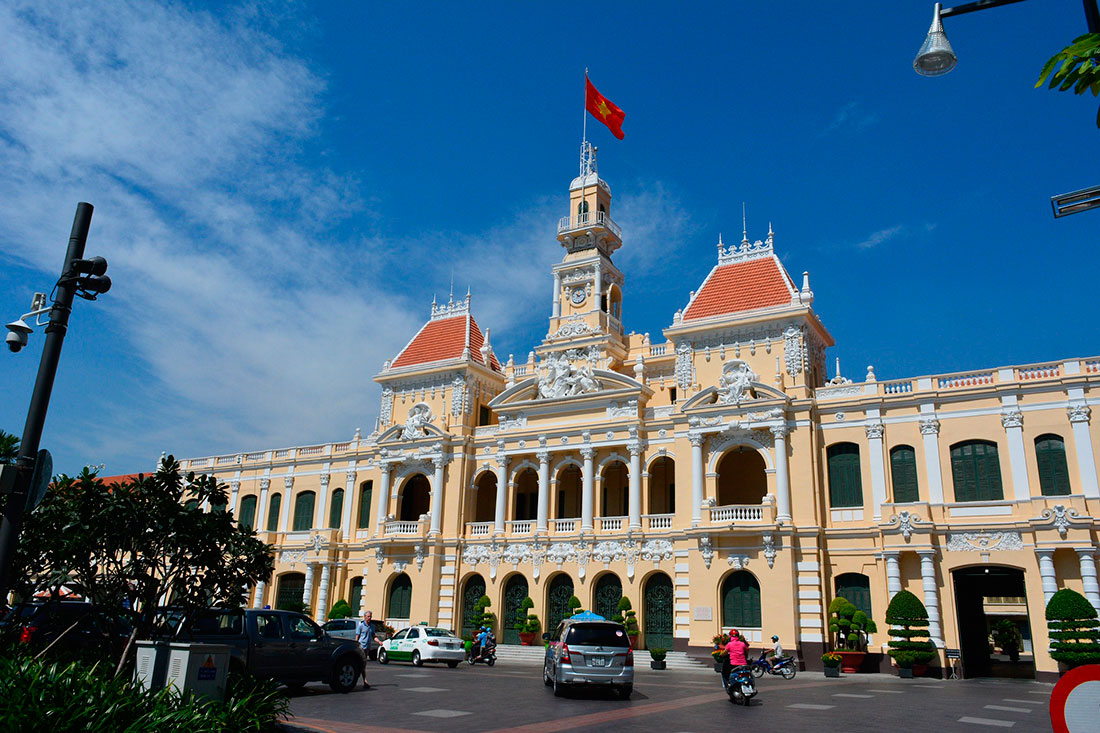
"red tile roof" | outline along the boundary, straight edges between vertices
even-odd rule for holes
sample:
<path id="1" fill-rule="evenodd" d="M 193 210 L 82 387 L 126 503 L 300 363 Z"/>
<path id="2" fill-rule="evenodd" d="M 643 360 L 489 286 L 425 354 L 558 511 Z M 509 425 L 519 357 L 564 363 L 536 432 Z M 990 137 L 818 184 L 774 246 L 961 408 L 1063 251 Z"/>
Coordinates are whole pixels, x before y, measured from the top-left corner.
<path id="1" fill-rule="evenodd" d="M 790 304 L 794 288 L 789 277 L 773 256 L 718 266 L 711 272 L 683 315 L 684 321 Z"/>
<path id="2" fill-rule="evenodd" d="M 461 358 L 465 349 L 469 347 L 470 358 L 477 363 L 485 364 L 480 350 L 484 342 L 484 337 L 476 321 L 469 314 L 450 318 L 428 321 L 391 364 L 393 368 L 405 367 L 445 360 Z M 497 371 L 502 371 L 495 355 L 491 355 L 491 368 Z"/>

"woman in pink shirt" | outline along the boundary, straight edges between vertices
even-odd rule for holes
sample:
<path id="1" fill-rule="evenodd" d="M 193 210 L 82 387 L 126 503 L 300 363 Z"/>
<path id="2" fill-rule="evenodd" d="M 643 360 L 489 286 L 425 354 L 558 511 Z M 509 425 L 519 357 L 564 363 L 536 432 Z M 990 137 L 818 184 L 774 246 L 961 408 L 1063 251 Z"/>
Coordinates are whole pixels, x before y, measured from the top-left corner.
<path id="1" fill-rule="evenodd" d="M 724 648 L 729 656 L 729 662 L 732 667 L 747 665 L 748 663 L 746 656 L 748 649 L 748 644 L 739 636 L 739 632 L 735 628 L 729 632 L 730 640 Z"/>

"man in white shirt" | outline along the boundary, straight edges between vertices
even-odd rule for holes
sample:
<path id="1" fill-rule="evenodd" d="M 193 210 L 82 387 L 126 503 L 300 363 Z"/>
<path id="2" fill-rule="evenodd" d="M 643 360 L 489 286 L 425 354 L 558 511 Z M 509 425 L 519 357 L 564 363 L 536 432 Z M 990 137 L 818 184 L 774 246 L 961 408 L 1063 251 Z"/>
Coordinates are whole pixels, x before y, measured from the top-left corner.
<path id="1" fill-rule="evenodd" d="M 362 651 L 364 663 L 363 685 L 364 689 L 369 689 L 370 685 L 365 678 L 365 666 L 370 657 L 370 650 L 375 638 L 375 631 L 372 619 L 372 611 L 366 610 L 356 627 L 356 637 Z"/>

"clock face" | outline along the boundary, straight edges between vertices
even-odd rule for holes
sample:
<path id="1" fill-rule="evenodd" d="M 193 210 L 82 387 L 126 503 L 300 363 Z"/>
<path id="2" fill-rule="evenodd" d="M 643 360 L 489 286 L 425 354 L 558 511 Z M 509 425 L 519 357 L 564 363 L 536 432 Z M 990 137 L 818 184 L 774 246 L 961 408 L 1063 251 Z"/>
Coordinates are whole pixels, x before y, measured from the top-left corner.
<path id="1" fill-rule="evenodd" d="M 571 302 L 576 305 L 583 303 L 586 298 L 585 292 L 583 288 L 576 288 L 572 290 L 570 296 Z"/>

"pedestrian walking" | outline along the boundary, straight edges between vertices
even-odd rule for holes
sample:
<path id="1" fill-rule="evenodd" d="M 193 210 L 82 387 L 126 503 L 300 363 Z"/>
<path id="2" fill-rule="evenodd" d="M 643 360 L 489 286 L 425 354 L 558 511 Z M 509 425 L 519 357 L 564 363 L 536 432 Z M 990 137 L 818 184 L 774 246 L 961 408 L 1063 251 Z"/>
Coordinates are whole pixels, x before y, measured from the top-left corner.
<path id="1" fill-rule="evenodd" d="M 356 637 L 361 649 L 364 663 L 363 684 L 363 689 L 369 689 L 370 685 L 365 678 L 365 670 L 367 661 L 370 659 L 370 651 L 375 639 L 375 629 L 372 618 L 372 613 L 369 609 L 363 612 L 363 618 L 358 623 L 356 629 Z"/>

